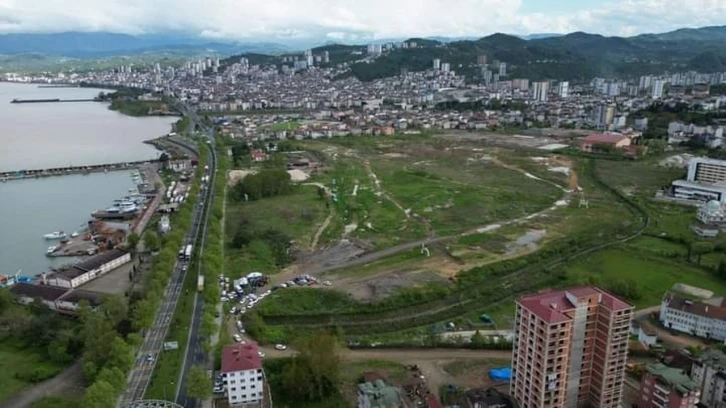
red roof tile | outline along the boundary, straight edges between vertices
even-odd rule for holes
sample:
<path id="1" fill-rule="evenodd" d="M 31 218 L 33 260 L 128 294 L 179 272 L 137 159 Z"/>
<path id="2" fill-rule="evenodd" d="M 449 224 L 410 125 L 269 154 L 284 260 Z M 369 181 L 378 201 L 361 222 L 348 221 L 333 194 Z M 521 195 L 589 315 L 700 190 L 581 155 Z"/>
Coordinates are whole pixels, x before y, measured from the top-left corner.
<path id="1" fill-rule="evenodd" d="M 601 143 L 614 144 L 628 138 L 622 135 L 606 134 L 591 134 L 584 139 L 583 142 L 592 143 Z"/>
<path id="2" fill-rule="evenodd" d="M 238 343 L 225 346 L 222 353 L 222 361 L 221 372 L 224 373 L 251 370 L 261 369 L 262 365 L 260 357 L 258 353 L 258 348 L 257 344 L 253 342 L 245 344 Z"/>
<path id="3" fill-rule="evenodd" d="M 570 317 L 565 314 L 569 311 L 573 311 L 575 307 L 567 297 L 568 293 L 577 298 L 581 298 L 594 295 L 600 295 L 600 304 L 612 310 L 620 310 L 632 308 L 630 305 L 613 295 L 596 287 L 587 286 L 589 287 L 578 287 L 561 290 L 554 290 L 531 295 L 524 296 L 519 299 L 518 303 L 543 320 L 551 324 L 562 323 L 570 320 Z"/>

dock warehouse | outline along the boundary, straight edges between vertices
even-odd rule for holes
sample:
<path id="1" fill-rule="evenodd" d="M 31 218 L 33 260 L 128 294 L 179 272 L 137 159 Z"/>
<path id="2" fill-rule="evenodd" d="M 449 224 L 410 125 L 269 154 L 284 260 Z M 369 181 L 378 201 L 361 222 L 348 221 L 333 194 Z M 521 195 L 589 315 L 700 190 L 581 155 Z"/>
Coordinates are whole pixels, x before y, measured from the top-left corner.
<path id="1" fill-rule="evenodd" d="M 131 253 L 117 249 L 113 249 L 106 252 L 101 253 L 67 268 L 59 270 L 50 274 L 44 278 L 44 283 L 53 286 L 65 288 L 75 288 L 96 278 L 131 261 Z"/>

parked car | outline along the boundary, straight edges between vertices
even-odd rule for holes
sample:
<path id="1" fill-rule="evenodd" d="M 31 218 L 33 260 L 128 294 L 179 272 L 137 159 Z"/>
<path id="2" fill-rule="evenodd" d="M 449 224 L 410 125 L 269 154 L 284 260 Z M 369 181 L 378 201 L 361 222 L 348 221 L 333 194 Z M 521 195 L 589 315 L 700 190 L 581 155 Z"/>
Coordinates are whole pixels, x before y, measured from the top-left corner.
<path id="1" fill-rule="evenodd" d="M 258 354 L 260 358 L 264 358 L 265 357 L 265 353 L 261 351 L 258 351 Z"/>
<path id="2" fill-rule="evenodd" d="M 275 347 L 276 350 L 280 350 L 280 351 L 288 349 L 287 348 L 287 346 L 283 344 L 276 344 Z"/>
<path id="3" fill-rule="evenodd" d="M 239 343 L 242 340 L 240 335 L 238 334 L 234 334 L 233 337 L 234 340 Z"/>

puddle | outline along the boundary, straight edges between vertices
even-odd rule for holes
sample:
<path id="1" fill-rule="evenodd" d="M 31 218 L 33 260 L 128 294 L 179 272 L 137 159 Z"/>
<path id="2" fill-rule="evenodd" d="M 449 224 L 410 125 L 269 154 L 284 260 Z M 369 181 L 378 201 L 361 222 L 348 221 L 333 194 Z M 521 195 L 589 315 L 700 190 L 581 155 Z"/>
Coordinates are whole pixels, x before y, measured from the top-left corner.
<path id="1" fill-rule="evenodd" d="M 537 243 L 546 236 L 546 230 L 529 230 L 529 231 L 517 238 L 514 243 L 507 244 L 506 255 L 510 255 L 515 253 L 519 248 L 525 248 L 531 250 L 535 250 L 537 247 Z"/>

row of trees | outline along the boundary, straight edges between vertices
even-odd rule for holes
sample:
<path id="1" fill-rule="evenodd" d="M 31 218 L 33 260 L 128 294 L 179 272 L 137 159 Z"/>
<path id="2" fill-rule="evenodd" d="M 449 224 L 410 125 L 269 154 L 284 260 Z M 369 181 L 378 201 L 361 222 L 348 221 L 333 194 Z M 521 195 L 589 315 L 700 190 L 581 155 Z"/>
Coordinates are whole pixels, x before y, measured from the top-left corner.
<path id="1" fill-rule="evenodd" d="M 83 310 L 80 314 L 83 329 L 81 333 L 85 343 L 83 354 L 83 370 L 90 385 L 86 390 L 83 401 L 85 407 L 98 408 L 114 406 L 119 395 L 125 389 L 127 374 L 134 364 L 135 349 L 142 344 L 142 335 L 153 323 L 157 311 L 163 299 L 164 290 L 171 276 L 177 258 L 178 250 L 184 242 L 184 233 L 188 228 L 192 220 L 192 202 L 185 202 L 174 216 L 176 228 L 163 238 L 153 235 L 142 239 L 147 249 L 159 248 L 159 252 L 144 283 L 143 293 L 133 294 L 127 307 L 123 301 L 105 306 L 98 312 Z M 198 180 L 201 176 L 201 169 L 208 160 L 206 152 L 202 151 L 200 155 L 200 165 L 190 192 L 190 196 L 196 196 L 199 190 Z"/>
<path id="2" fill-rule="evenodd" d="M 241 181 L 236 184 L 233 189 L 233 197 L 240 201 L 249 201 L 289 194 L 293 188 L 291 177 L 284 168 L 278 168 L 274 169 L 264 169 L 255 174 L 249 174 Z"/>

